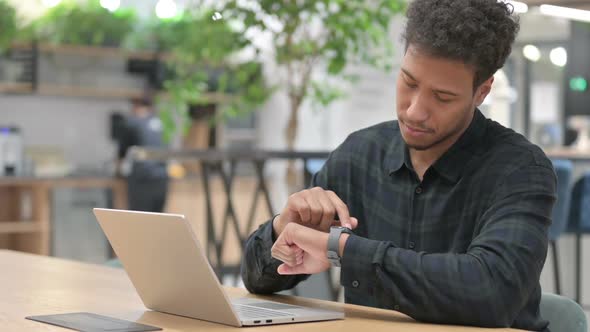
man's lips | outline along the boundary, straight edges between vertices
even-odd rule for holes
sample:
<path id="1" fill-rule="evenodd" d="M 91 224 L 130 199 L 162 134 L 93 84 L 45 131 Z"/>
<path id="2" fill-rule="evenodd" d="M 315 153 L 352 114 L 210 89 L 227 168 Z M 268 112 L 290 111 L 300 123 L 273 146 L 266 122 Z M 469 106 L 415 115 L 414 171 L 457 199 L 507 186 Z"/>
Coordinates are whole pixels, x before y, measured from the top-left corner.
<path id="1" fill-rule="evenodd" d="M 432 132 L 429 130 L 418 128 L 411 126 L 404 122 L 403 124 L 405 125 L 408 130 L 414 133 L 419 133 L 424 134 Z"/>

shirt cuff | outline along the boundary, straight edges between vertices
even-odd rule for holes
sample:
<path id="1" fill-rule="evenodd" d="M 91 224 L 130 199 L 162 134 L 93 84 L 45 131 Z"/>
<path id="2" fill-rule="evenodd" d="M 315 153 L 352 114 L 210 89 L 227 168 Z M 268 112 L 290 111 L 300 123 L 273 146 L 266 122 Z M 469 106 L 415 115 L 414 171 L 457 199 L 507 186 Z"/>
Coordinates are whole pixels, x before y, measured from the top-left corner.
<path id="1" fill-rule="evenodd" d="M 343 287 L 352 288 L 364 293 L 373 294 L 375 285 L 374 256 L 380 245 L 380 241 L 371 240 L 351 234 L 346 242 L 341 262 L 341 284 Z"/>
<path id="2" fill-rule="evenodd" d="M 274 216 L 268 223 L 262 225 L 259 230 L 255 236 L 259 246 L 261 250 L 258 252 L 261 254 L 260 261 L 262 264 L 262 269 L 264 273 L 268 273 L 278 275 L 277 270 L 282 263 L 281 261 L 276 259 L 272 257 L 271 252 L 272 247 L 275 243 L 273 225 L 274 219 L 278 216 Z"/>

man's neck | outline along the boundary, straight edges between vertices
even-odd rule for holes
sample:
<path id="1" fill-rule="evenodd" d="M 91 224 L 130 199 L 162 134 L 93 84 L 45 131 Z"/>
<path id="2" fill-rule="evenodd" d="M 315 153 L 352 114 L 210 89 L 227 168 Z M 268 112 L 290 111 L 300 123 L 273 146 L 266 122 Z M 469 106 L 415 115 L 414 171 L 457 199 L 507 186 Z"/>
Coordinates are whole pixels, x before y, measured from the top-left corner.
<path id="1" fill-rule="evenodd" d="M 411 162 L 415 172 L 421 181 L 423 181 L 424 175 L 429 168 L 448 150 L 448 148 L 443 151 L 433 151 L 431 150 L 421 151 L 410 148 L 409 150 Z"/>
<path id="2" fill-rule="evenodd" d="M 410 157 L 414 170 L 421 181 L 423 181 L 424 175 L 429 168 L 446 152 L 454 145 L 468 128 L 474 117 L 474 112 L 467 120 L 462 130 L 461 130 L 454 135 L 449 137 L 444 141 L 440 142 L 436 145 L 426 150 L 418 150 L 409 148 Z"/>

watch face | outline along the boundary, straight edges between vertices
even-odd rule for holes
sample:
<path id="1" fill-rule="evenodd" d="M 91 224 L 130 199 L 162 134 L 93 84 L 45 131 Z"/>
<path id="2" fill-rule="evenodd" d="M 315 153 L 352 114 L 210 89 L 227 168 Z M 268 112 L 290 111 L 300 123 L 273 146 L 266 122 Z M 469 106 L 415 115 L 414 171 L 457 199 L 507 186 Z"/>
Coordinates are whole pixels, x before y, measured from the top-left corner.
<path id="1" fill-rule="evenodd" d="M 347 228 L 348 227 L 338 226 L 333 226 L 330 228 L 332 228 L 338 231 L 345 233 L 351 233 L 351 229 Z"/>

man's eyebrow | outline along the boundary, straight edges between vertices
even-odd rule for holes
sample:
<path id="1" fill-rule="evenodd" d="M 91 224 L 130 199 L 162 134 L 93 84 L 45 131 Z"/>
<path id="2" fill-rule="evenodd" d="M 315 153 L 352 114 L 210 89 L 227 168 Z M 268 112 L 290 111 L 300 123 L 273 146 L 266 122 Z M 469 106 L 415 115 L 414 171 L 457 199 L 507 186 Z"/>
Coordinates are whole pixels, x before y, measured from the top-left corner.
<path id="1" fill-rule="evenodd" d="M 433 91 L 437 93 L 444 94 L 457 97 L 459 94 L 455 92 L 447 90 L 441 89 L 434 89 Z M 401 71 L 411 79 L 414 81 L 418 81 L 416 78 L 405 69 L 401 68 Z"/>
<path id="2" fill-rule="evenodd" d="M 406 70 L 402 68 L 401 71 L 410 78 L 415 81 L 417 81 L 413 75 L 412 75 Z"/>

